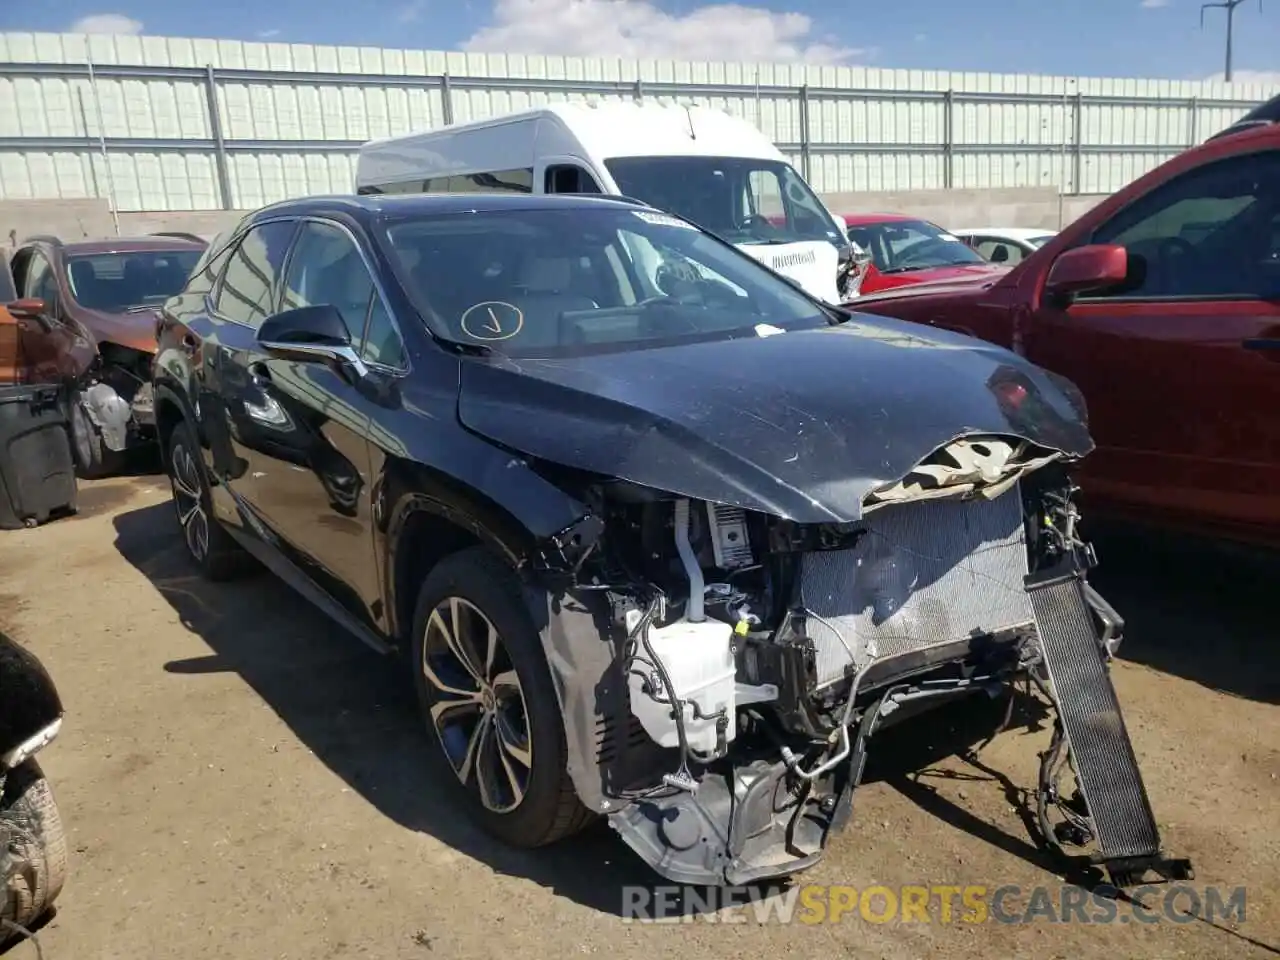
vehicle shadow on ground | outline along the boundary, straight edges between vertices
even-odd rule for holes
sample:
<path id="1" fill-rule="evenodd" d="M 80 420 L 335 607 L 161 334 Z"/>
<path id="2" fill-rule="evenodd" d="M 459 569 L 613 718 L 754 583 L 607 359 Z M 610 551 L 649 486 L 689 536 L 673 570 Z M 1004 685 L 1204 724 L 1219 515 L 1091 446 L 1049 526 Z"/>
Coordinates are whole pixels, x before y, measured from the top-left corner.
<path id="1" fill-rule="evenodd" d="M 1227 693 L 1265 703 L 1280 704 L 1280 643 L 1272 598 L 1280 578 L 1280 557 L 1240 550 L 1210 542 L 1182 540 L 1145 530 L 1113 528 L 1103 536 L 1093 535 L 1100 562 L 1089 579 L 1126 620 L 1125 638 L 1119 657 Z"/>

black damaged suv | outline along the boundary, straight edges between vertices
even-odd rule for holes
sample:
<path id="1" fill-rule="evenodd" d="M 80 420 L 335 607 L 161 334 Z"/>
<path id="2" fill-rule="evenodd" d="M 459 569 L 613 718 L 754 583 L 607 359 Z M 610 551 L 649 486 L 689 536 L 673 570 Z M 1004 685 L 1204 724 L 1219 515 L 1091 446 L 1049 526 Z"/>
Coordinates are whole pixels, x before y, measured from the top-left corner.
<path id="1" fill-rule="evenodd" d="M 1159 847 L 1136 767 L 1114 759 L 1129 747 L 1105 668 L 1120 622 L 1084 580 L 1091 553 L 1079 537 L 1066 466 L 1092 449 L 1075 389 L 1004 350 L 968 338 L 828 307 L 693 223 L 620 197 L 448 196 L 311 198 L 261 209 L 210 248 L 161 318 L 153 395 L 178 519 L 192 558 L 211 577 L 228 577 L 255 557 L 375 649 L 406 657 L 427 723 L 483 826 L 513 845 L 544 845 L 604 813 L 630 846 L 664 876 L 684 883 L 738 883 L 797 872 L 818 860 L 830 830 L 845 823 L 870 736 L 914 707 L 1032 677 L 1052 691 L 1065 723 L 1049 761 L 1060 764 L 1069 741 L 1085 788 L 1104 756 L 1108 781 L 1095 815 L 1102 853 L 1131 867 Z M 1056 791 L 1041 810 L 1089 823 L 1090 807 Z"/>

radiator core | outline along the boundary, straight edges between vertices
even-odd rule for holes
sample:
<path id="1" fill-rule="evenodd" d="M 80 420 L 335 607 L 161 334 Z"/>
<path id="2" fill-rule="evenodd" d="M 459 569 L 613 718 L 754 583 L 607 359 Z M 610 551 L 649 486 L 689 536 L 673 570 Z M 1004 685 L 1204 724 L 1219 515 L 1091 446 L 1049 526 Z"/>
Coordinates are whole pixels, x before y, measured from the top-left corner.
<path id="1" fill-rule="evenodd" d="M 801 558 L 801 601 L 809 614 L 804 628 L 817 647 L 818 686 L 826 686 L 843 678 L 850 663 L 849 647 L 859 673 L 873 661 L 1033 623 L 1033 611 L 1023 582 L 1028 569 L 1020 490 L 1015 486 L 995 499 L 935 500 L 885 506 L 866 517 L 867 532 L 853 549 L 807 553 Z"/>

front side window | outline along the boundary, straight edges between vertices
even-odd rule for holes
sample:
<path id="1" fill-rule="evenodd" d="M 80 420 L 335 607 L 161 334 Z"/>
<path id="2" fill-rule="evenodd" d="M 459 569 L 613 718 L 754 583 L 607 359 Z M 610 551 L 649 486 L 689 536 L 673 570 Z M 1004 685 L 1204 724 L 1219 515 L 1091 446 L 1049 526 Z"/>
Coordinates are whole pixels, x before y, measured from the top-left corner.
<path id="1" fill-rule="evenodd" d="M 1129 259 L 1129 277 L 1124 283 L 1100 295 L 1112 298 L 1271 298 L 1280 295 L 1280 232 L 1275 228 L 1280 216 L 1280 151 L 1232 157 L 1190 171 L 1158 187 L 1123 210 L 1095 231 L 1090 242 L 1125 246 Z"/>
<path id="2" fill-rule="evenodd" d="M 389 218 L 378 236 L 403 284 L 432 331 L 446 340 L 483 345 L 512 355 L 549 356 L 584 350 L 634 348 L 651 344 L 755 334 L 759 323 L 785 329 L 830 322 L 822 308 L 751 258 L 685 222 L 657 211 L 602 204 L 599 208 L 531 209 Z"/>
<path id="3" fill-rule="evenodd" d="M 296 227 L 295 221 L 275 221 L 252 227 L 231 254 L 218 289 L 215 310 L 222 317 L 256 328 L 272 311 L 279 274 Z"/>
<path id="4" fill-rule="evenodd" d="M 1023 251 L 1021 247 L 1011 241 L 988 238 L 979 238 L 973 246 L 983 258 L 993 263 L 1008 265 L 1017 264 L 1023 257 Z"/>
<path id="5" fill-rule="evenodd" d="M 559 194 L 598 194 L 602 192 L 594 177 L 586 170 L 575 164 L 562 164 L 546 167 L 543 192 Z"/>
<path id="6" fill-rule="evenodd" d="M 390 366 L 399 366 L 404 358 L 399 338 L 358 247 L 347 232 L 334 224 L 308 221 L 302 226 L 289 266 L 283 293 L 282 309 L 291 309 L 305 306 L 332 305 L 341 314 L 354 348 L 377 362 Z"/>
<path id="7" fill-rule="evenodd" d="M 621 193 L 688 219 L 734 244 L 778 244 L 819 241 L 843 247 L 844 241 L 831 217 L 801 175 L 785 162 L 761 159 L 685 156 L 612 158 L 604 162 Z"/>
<path id="8" fill-rule="evenodd" d="M 51 309 L 57 298 L 57 289 L 56 276 L 47 258 L 37 250 L 30 255 L 24 280 L 22 295 L 27 298 L 43 299 Z"/>
<path id="9" fill-rule="evenodd" d="M 200 249 L 185 250 L 139 251 L 93 254 L 74 254 L 67 257 L 69 286 L 74 301 L 87 308 L 111 312 L 128 311 L 131 307 L 156 307 L 183 290 L 201 256 Z"/>
<path id="10" fill-rule="evenodd" d="M 934 224 L 920 220 L 890 220 L 854 224 L 848 229 L 848 237 L 868 253 L 879 272 L 888 274 L 907 273 L 944 267 L 985 263 L 985 258 L 958 238 L 944 231 Z"/>

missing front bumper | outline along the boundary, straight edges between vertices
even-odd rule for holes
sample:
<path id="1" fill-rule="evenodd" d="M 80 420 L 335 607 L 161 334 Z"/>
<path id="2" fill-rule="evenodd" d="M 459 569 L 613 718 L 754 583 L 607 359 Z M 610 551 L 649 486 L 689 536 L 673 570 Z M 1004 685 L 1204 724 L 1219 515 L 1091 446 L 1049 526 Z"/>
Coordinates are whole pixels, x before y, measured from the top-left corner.
<path id="1" fill-rule="evenodd" d="M 821 859 L 836 807 L 835 795 L 808 787 L 795 792 L 785 763 L 759 761 L 735 768 L 731 778 L 712 773 L 701 778 L 696 792 L 676 791 L 663 798 L 635 802 L 610 817 L 610 824 L 633 850 L 662 876 L 676 883 L 706 886 L 736 886 L 786 877 L 808 869 Z"/>

